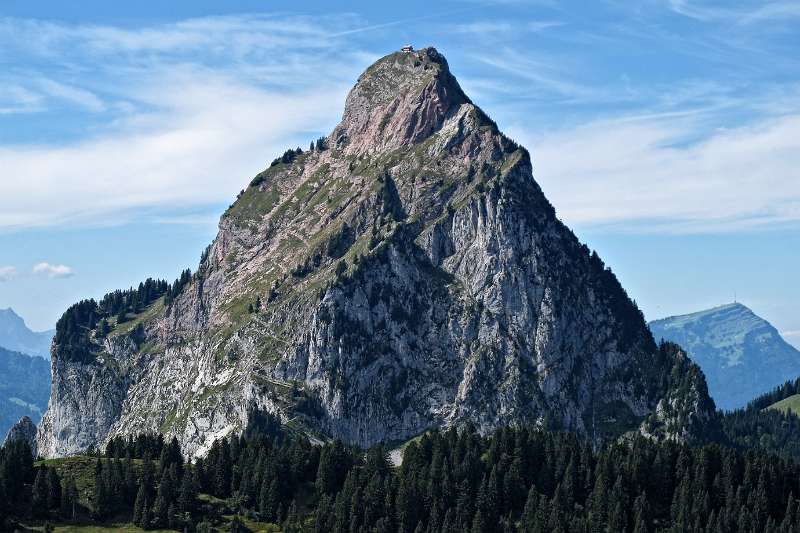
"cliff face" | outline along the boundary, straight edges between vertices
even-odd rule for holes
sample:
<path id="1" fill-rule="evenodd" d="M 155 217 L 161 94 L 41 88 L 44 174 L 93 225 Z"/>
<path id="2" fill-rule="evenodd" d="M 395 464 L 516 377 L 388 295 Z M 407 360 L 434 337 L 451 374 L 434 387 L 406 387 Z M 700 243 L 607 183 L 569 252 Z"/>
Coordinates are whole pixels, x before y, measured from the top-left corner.
<path id="1" fill-rule="evenodd" d="M 327 139 L 327 146 L 287 158 L 259 174 L 222 217 L 218 235 L 189 284 L 169 303 L 159 300 L 127 324 L 115 325 L 108 336 L 91 335 L 94 356 L 79 362 L 53 349 L 53 396 L 38 435 L 40 453 L 51 456 L 74 453 L 118 435 L 157 430 L 178 438 L 188 454 L 204 454 L 215 438 L 242 430 L 251 410 L 269 410 L 300 431 L 323 438 L 339 438 L 362 446 L 410 438 L 429 428 L 470 422 L 486 432 L 503 424 L 539 423 L 575 431 L 598 443 L 638 428 L 646 418 L 650 434 L 692 440 L 698 435 L 680 425 L 686 416 L 713 416 L 713 403 L 700 402 L 690 414 L 656 407 L 675 390 L 673 374 L 683 375 L 693 366 L 678 350 L 657 348 L 642 317 L 609 270 L 560 221 L 533 178 L 529 153 L 499 133 L 494 123 L 466 97 L 436 49 L 386 55 L 364 73 L 348 96 L 342 121 Z M 701 372 L 689 384 L 689 390 L 708 400 Z"/>

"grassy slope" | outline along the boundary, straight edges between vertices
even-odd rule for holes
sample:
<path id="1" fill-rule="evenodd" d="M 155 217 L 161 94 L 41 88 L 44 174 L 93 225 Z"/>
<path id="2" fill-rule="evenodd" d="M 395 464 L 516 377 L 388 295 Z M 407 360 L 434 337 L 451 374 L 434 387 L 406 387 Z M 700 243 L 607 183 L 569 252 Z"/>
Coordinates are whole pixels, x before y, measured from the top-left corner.
<path id="1" fill-rule="evenodd" d="M 767 409 L 773 409 L 783 411 L 788 411 L 800 416 L 800 394 L 796 394 L 769 406 Z"/>

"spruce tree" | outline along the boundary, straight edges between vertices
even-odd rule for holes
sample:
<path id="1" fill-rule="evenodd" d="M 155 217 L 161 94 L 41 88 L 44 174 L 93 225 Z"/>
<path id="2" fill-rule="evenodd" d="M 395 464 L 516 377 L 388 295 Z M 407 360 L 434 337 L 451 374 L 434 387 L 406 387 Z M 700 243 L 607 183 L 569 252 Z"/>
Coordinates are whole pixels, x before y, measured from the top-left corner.
<path id="1" fill-rule="evenodd" d="M 147 499 L 147 493 L 146 488 L 143 482 L 139 487 L 135 501 L 133 511 L 133 523 L 138 526 L 142 527 L 142 520 Z"/>
<path id="2" fill-rule="evenodd" d="M 47 480 L 48 476 L 48 471 L 47 467 L 43 466 L 36 470 L 38 471 L 32 488 L 31 501 L 31 511 L 33 516 L 38 517 L 44 517 L 48 515 L 48 484 Z"/>
<path id="3" fill-rule="evenodd" d="M 54 468 L 48 469 L 47 484 L 48 493 L 47 502 L 47 509 L 58 509 L 62 498 L 62 486 L 58 475 Z"/>

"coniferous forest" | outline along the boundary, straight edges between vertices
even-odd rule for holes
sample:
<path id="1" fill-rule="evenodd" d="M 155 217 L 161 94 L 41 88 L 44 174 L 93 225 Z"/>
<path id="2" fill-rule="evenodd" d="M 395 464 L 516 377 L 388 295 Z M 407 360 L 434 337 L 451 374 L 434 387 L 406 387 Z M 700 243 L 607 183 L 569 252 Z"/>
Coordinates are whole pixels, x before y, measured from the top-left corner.
<path id="1" fill-rule="evenodd" d="M 378 447 L 364 451 L 335 442 L 317 445 L 285 431 L 270 416 L 262 416 L 242 436 L 216 441 L 206 457 L 190 463 L 182 456 L 177 441 L 151 435 L 111 440 L 105 450 L 83 459 L 89 471 L 75 474 L 69 467 L 71 459 L 35 462 L 26 443 L 11 442 L 0 451 L 0 516 L 5 529 L 12 531 L 17 523 L 133 523 L 143 529 L 169 529 L 181 531 L 247 531 L 246 523 L 274 524 L 272 531 L 298 532 L 477 533 L 534 532 L 698 532 L 800 532 L 800 467 L 791 456 L 715 444 L 696 448 L 635 438 L 596 450 L 572 434 L 550 432 L 532 428 L 504 429 L 483 438 L 472 429 L 431 432 L 406 445 L 401 466 L 393 466 L 386 448 Z"/>

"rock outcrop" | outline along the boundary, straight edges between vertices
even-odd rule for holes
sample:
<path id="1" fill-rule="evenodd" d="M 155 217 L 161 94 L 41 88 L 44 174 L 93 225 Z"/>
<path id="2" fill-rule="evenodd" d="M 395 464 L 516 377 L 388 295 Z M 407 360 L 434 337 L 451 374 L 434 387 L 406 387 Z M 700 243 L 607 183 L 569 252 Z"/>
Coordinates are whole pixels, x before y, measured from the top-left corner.
<path id="1" fill-rule="evenodd" d="M 37 432 L 37 428 L 29 416 L 23 416 L 8 432 L 4 441 L 4 445 L 11 442 L 20 441 L 26 442 L 29 446 L 34 457 L 37 457 L 37 444 L 36 440 Z"/>
<path id="2" fill-rule="evenodd" d="M 576 431 L 596 444 L 615 438 L 647 421 L 649 434 L 685 440 L 700 438 L 693 426 L 684 432 L 679 417 L 713 416 L 713 401 L 695 403 L 702 413 L 667 407 L 691 405 L 676 396 L 673 374 L 686 375 L 693 365 L 675 350 L 656 346 L 641 314 L 610 271 L 558 218 L 533 177 L 529 153 L 499 132 L 495 124 L 464 95 L 442 55 L 430 48 L 413 53 L 394 53 L 379 60 L 362 75 L 348 96 L 342 121 L 327 139 L 306 153 L 290 152 L 256 177 L 221 218 L 218 234 L 191 280 L 173 300 L 160 299 L 127 323 L 114 324 L 109 335 L 88 334 L 86 358 L 54 344 L 52 398 L 39 433 L 40 452 L 49 456 L 65 455 L 103 444 L 111 437 L 155 430 L 178 438 L 185 452 L 201 456 L 218 437 L 241 431 L 252 410 L 268 410 L 299 431 L 322 438 L 337 438 L 363 446 L 407 439 L 433 427 L 472 423 L 484 432 L 505 424 L 539 424 Z M 702 372 L 680 394 L 705 395 Z"/>

